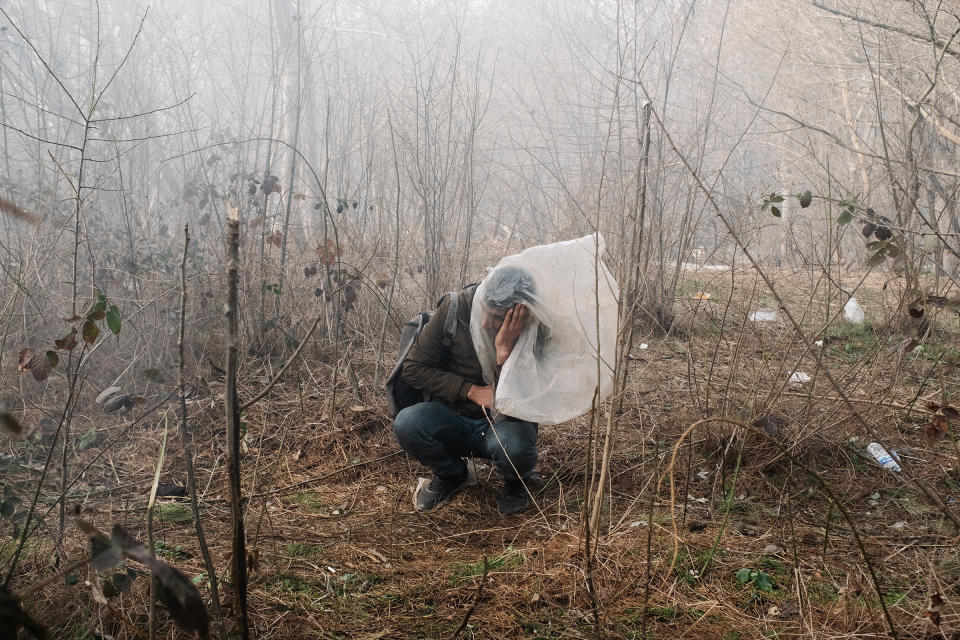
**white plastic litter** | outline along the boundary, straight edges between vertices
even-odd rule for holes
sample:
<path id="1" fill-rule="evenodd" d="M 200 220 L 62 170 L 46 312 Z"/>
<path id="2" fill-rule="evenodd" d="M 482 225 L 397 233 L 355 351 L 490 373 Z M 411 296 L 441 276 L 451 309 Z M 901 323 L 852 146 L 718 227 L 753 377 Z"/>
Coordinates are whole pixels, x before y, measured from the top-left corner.
<path id="1" fill-rule="evenodd" d="M 799 384 L 806 383 L 811 381 L 811 376 L 803 372 L 794 372 L 789 379 L 789 383 L 795 384 Z"/>
<path id="2" fill-rule="evenodd" d="M 882 467 L 899 473 L 901 469 L 897 461 L 899 457 L 896 452 L 890 453 L 881 445 L 875 442 L 871 442 L 866 449 Z"/>
<path id="3" fill-rule="evenodd" d="M 646 343 L 640 343 L 638 347 L 639 350 L 643 350 L 648 349 L 648 344 Z"/>
<path id="4" fill-rule="evenodd" d="M 760 308 L 749 315 L 748 319 L 753 322 L 768 322 L 775 321 L 777 317 L 776 311 L 766 308 Z"/>
<path id="5" fill-rule="evenodd" d="M 855 297 L 851 297 L 844 306 L 843 311 L 844 320 L 854 324 L 860 324 L 864 322 L 864 312 L 858 303 Z"/>
<path id="6" fill-rule="evenodd" d="M 823 346 L 824 342 L 823 340 L 816 340 L 814 344 L 819 347 L 822 346 Z"/>
<path id="7" fill-rule="evenodd" d="M 602 261 L 595 261 L 596 249 L 602 255 L 604 248 L 603 238 L 591 235 L 579 239 L 534 247 L 503 259 L 477 287 L 472 308 L 470 327 L 474 345 L 487 383 L 492 384 L 496 367 L 495 334 L 483 328 L 483 319 L 488 310 L 521 301 L 534 318 L 523 332 L 501 371 L 495 394 L 495 410 L 502 414 L 543 424 L 555 424 L 572 419 L 590 410 L 597 385 L 602 400 L 612 391 L 617 319 L 618 285 Z M 519 278 L 523 283 L 519 288 L 510 284 Z M 598 380 L 597 356 L 601 362 Z M 513 274 L 505 283 L 504 273 Z"/>

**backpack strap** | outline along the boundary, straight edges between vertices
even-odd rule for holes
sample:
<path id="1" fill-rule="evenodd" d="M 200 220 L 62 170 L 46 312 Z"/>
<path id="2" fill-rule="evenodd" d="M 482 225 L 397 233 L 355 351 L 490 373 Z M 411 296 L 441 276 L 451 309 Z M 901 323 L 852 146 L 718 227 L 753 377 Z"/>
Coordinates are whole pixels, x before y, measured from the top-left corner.
<path id="1" fill-rule="evenodd" d="M 444 331 L 442 341 L 444 349 L 444 358 L 448 359 L 452 348 L 454 338 L 455 339 L 457 331 L 457 321 L 459 305 L 459 296 L 458 292 L 449 292 L 445 295 L 450 298 L 450 304 L 448 308 L 444 324 Z"/>

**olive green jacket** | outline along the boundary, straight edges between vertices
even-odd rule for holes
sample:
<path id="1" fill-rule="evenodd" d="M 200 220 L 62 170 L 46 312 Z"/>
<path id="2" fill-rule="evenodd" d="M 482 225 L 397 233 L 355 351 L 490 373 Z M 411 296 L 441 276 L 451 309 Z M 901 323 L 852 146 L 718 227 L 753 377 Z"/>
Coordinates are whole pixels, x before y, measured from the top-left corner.
<path id="1" fill-rule="evenodd" d="M 467 399 L 467 393 L 472 385 L 484 386 L 481 366 L 474 348 L 470 330 L 470 318 L 475 286 L 460 290 L 456 333 L 448 358 L 443 358 L 446 350 L 443 344 L 444 323 L 450 303 L 449 299 L 445 299 L 436 311 L 433 320 L 426 325 L 411 348 L 404 362 L 402 372 L 403 378 L 412 386 L 429 395 L 431 399 L 445 404 L 461 415 L 472 417 L 483 417 L 483 412 L 478 405 Z"/>

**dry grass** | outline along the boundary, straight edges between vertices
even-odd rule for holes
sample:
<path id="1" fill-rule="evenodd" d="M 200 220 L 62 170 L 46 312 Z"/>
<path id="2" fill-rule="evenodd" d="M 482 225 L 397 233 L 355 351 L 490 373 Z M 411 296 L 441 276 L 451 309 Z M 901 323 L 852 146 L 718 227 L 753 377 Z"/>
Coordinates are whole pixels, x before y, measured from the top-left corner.
<path id="1" fill-rule="evenodd" d="M 742 276 L 731 295 L 729 275 L 690 276 L 678 305 L 678 332 L 665 337 L 640 337 L 650 348 L 636 353 L 624 414 L 618 424 L 614 471 L 594 565 L 601 633 L 610 638 L 640 638 L 647 600 L 647 638 L 847 638 L 883 636 L 885 621 L 850 529 L 811 476 L 788 460 L 774 443 L 726 423 L 704 423 L 678 444 L 679 434 L 706 416 L 725 415 L 750 422 L 761 415 L 782 416 L 774 437 L 840 496 L 862 535 L 901 637 L 924 637 L 930 593 L 945 594 L 943 631 L 960 630 L 960 616 L 950 603 L 960 596 L 960 563 L 956 558 L 956 531 L 917 489 L 864 456 L 869 437 L 829 386 L 784 322 L 759 325 L 744 320 L 747 312 L 763 304 L 763 294 Z M 362 397 L 352 392 L 349 377 L 340 372 L 335 395 L 329 381 L 337 364 L 329 352 L 312 352 L 267 399 L 246 412 L 247 535 L 256 563 L 251 575 L 251 617 L 257 638 L 450 638 L 473 600 L 485 555 L 489 562 L 488 583 L 462 638 L 592 638 L 597 633 L 587 589 L 580 517 L 588 430 L 583 420 L 541 430 L 541 472 L 548 480 L 535 509 L 509 519 L 496 515 L 497 476 L 488 474 L 437 513 L 414 513 L 410 488 L 423 469 L 399 453 L 372 377 L 372 350 L 359 348 L 354 359 Z M 940 375 L 931 352 L 955 348 L 956 319 L 944 316 L 920 354 L 887 353 L 896 339 L 883 327 L 885 294 L 876 280 L 861 294 L 871 328 L 835 328 L 824 350 L 826 361 L 871 426 L 950 504 L 960 495 L 957 452 L 948 437 L 925 437 L 930 415 L 916 399 L 955 393 L 957 374 Z M 94 465 L 71 499 L 97 525 L 119 522 L 143 538 L 147 492 L 162 428 L 161 416 L 154 416 Z M 27 608 L 64 638 L 90 638 L 97 629 L 120 638 L 141 637 L 147 611 L 144 578 L 106 607 L 93 604 L 81 570 L 75 585 L 60 579 L 26 601 Z M 216 565 L 226 570 L 229 538 L 223 457 L 222 384 L 214 382 L 191 406 L 205 525 Z M 203 567 L 191 523 L 158 518 L 163 556 L 190 576 L 202 576 Z M 21 589 L 51 572 L 53 514 L 22 562 L 15 586 Z M 45 451 L 38 431 L 17 449 L 19 463 L 9 463 L 4 480 L 24 496 L 38 477 L 32 467 Z M 813 294 L 797 273 L 783 273 L 780 281 L 795 287 L 791 298 L 813 328 Z M 174 437 L 167 451 L 163 482 L 184 480 L 182 449 Z M 772 591 L 738 583 L 736 572 L 746 567 L 770 576 Z M 82 536 L 71 526 L 63 557 L 82 554 Z M 784 384 L 794 367 L 815 377 L 809 385 Z M 665 471 L 676 446 L 675 501 Z M 711 290 L 710 301 L 690 300 L 693 290 Z M 98 445 L 76 453 L 82 462 L 97 453 Z M 122 426 L 104 427 L 108 441 Z M 265 372 L 250 371 L 247 380 L 259 379 Z"/>

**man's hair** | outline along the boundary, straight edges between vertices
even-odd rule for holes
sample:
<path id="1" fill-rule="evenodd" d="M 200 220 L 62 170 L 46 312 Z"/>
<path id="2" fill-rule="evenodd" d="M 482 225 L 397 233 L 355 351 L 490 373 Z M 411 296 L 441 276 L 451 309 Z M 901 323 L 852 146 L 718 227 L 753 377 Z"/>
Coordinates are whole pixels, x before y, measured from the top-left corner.
<path id="1" fill-rule="evenodd" d="M 503 266 L 494 270 L 487 276 L 484 297 L 484 302 L 489 306 L 495 308 L 508 308 L 520 303 L 528 303 L 533 301 L 536 290 L 533 278 L 527 271 L 519 267 L 511 266 Z"/>

